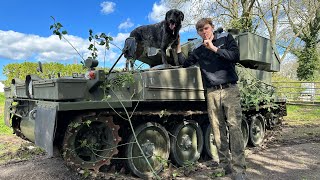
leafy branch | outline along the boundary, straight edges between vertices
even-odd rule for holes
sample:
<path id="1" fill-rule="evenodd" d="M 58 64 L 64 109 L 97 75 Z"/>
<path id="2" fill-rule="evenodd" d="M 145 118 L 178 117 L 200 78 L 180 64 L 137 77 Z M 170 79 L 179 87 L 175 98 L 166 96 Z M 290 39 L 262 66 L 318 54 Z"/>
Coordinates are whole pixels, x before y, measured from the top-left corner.
<path id="1" fill-rule="evenodd" d="M 83 57 L 78 51 L 72 44 L 64 35 L 67 35 L 67 31 L 66 30 L 62 30 L 61 32 L 61 28 L 64 26 L 60 23 L 58 21 L 57 23 L 54 17 L 52 16 L 50 17 L 53 19 L 54 23 L 50 26 L 50 30 L 54 29 L 53 30 L 53 34 L 57 35 L 61 41 L 62 37 L 77 53 L 81 58 L 84 62 L 86 60 Z"/>
<path id="2" fill-rule="evenodd" d="M 104 46 L 104 51 L 105 49 L 104 56 L 104 60 L 105 62 L 106 54 L 106 50 L 109 50 L 110 47 L 109 44 L 113 39 L 111 36 L 107 36 L 105 33 L 97 34 L 93 35 L 93 30 L 90 29 L 89 32 L 89 40 L 90 44 L 88 48 L 91 52 L 91 56 L 87 57 L 95 60 L 98 56 L 98 50 L 96 46 L 97 45 Z M 55 18 L 52 16 L 50 17 L 53 19 L 53 23 L 50 27 L 50 30 L 54 30 L 52 32 L 53 34 L 58 36 L 60 40 L 63 39 L 68 42 L 68 43 L 77 53 L 81 58 L 84 62 L 85 60 L 84 58 L 79 52 L 67 38 L 64 36 L 68 34 L 68 32 L 67 31 L 62 29 L 64 27 L 63 26 L 60 22 L 56 22 Z"/>
<path id="3" fill-rule="evenodd" d="M 253 109 L 254 107 L 257 112 L 260 108 L 262 106 L 268 109 L 269 111 L 271 108 L 275 108 L 278 106 L 277 105 L 274 101 L 274 99 L 275 87 L 272 86 L 258 79 L 253 75 L 246 69 L 245 68 L 241 68 L 241 70 L 238 70 L 238 75 L 240 80 L 240 84 L 239 88 L 241 97 L 241 105 L 244 111 L 248 111 Z M 237 65 L 240 66 L 242 65 Z"/>
<path id="4" fill-rule="evenodd" d="M 91 52 L 91 57 L 92 59 L 96 59 L 98 55 L 98 49 L 96 48 L 96 44 L 100 45 L 101 46 L 106 46 L 104 47 L 105 51 L 104 60 L 105 62 L 106 50 L 109 50 L 110 47 L 109 44 L 111 40 L 112 42 L 113 38 L 111 37 L 106 35 L 105 33 L 101 33 L 100 35 L 96 34 L 96 35 L 93 34 L 93 30 L 90 29 L 89 32 L 89 40 L 90 44 L 88 48 Z"/>

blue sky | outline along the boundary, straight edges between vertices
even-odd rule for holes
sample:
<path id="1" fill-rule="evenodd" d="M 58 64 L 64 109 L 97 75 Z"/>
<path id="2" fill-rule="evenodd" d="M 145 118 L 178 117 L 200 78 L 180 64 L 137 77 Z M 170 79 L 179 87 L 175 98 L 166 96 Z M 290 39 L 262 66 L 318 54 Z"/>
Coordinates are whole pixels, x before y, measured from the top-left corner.
<path id="1" fill-rule="evenodd" d="M 157 1 L 144 0 L 136 1 L 126 1 L 114 0 L 110 1 L 96 0 L 57 0 L 53 1 L 39 0 L 11 0 L 9 1 L 1 1 L 0 6 L 0 64 L 1 68 L 0 75 L 0 80 L 4 80 L 5 76 L 2 73 L 3 66 L 9 63 L 24 62 L 24 61 L 35 62 L 40 61 L 44 62 L 51 61 L 59 62 L 64 64 L 80 62 L 80 58 L 72 48 L 64 41 L 59 40 L 58 36 L 53 36 L 52 32 L 49 28 L 53 22 L 50 16 L 54 16 L 57 21 L 61 23 L 68 32 L 68 36 L 66 36 L 85 57 L 88 53 L 87 48 L 89 44 L 88 37 L 88 30 L 91 29 L 96 33 L 103 32 L 115 38 L 113 43 L 122 48 L 124 40 L 135 27 L 158 22 L 164 19 L 164 14 L 168 9 L 163 0 Z M 120 54 L 118 49 L 112 45 L 107 54 L 106 66 L 111 66 Z M 182 43 L 188 38 L 197 36 L 194 31 L 184 31 L 182 34 Z M 124 61 L 122 60 L 118 67 L 123 66 Z M 101 58 L 99 67 L 104 64 Z"/>

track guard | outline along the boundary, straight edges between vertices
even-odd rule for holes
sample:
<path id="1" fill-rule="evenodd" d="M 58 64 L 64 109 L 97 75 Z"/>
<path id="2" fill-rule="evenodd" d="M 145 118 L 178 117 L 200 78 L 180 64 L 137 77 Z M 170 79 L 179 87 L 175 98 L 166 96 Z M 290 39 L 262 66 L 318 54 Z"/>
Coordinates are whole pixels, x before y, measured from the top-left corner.
<path id="1" fill-rule="evenodd" d="M 6 99 L 5 102 L 4 117 L 4 119 L 6 126 L 11 127 L 12 127 L 10 119 L 11 119 L 11 107 L 13 100 L 14 99 Z"/>
<path id="2" fill-rule="evenodd" d="M 57 107 L 55 103 L 44 103 L 38 102 L 36 109 L 35 128 L 35 143 L 36 145 L 41 147 L 46 150 L 48 158 L 49 157 L 53 157 L 53 146 L 54 136 L 56 117 L 57 111 Z"/>

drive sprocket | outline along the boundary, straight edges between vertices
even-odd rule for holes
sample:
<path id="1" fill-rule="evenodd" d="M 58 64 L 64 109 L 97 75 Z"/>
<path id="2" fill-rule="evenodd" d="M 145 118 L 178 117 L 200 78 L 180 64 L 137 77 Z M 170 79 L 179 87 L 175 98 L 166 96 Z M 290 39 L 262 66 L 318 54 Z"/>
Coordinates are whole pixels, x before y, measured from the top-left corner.
<path id="1" fill-rule="evenodd" d="M 112 116 L 94 115 L 87 115 L 85 116 L 79 116 L 74 119 L 68 126 L 64 139 L 63 144 L 63 156 L 68 165 L 74 168 L 77 170 L 81 169 L 92 170 L 96 173 L 98 173 L 100 168 L 104 165 L 110 165 L 111 160 L 114 155 L 118 154 L 117 146 L 121 139 L 118 134 L 119 126 L 114 124 Z"/>

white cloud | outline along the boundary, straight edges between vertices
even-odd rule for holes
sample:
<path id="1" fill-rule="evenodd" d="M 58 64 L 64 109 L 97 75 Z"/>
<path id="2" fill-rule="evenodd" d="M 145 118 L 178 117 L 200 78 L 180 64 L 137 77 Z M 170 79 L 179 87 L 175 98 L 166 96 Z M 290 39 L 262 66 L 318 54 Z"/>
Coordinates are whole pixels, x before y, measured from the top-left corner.
<path id="1" fill-rule="evenodd" d="M 165 16 L 165 14 L 169 9 L 166 4 L 164 0 L 161 0 L 159 4 L 158 3 L 154 3 L 153 6 L 152 11 L 153 12 L 149 13 L 148 18 L 150 22 L 159 22 L 163 20 L 164 20 Z"/>
<path id="2" fill-rule="evenodd" d="M 121 23 L 118 27 L 118 29 L 127 29 L 132 27 L 135 25 L 131 22 L 130 18 L 126 18 L 128 19 L 126 21 Z"/>
<path id="3" fill-rule="evenodd" d="M 53 35 L 46 37 L 41 37 L 37 35 L 29 34 L 25 34 L 17 32 L 11 31 L 4 31 L 0 30 L 0 41 L 3 43 L 0 43 L 0 57 L 15 60 L 27 60 L 31 58 L 35 58 L 37 60 L 41 60 L 56 61 L 65 60 L 78 57 L 74 50 L 66 41 L 60 40 L 57 36 Z M 81 38 L 70 35 L 66 35 L 66 38 L 75 46 L 78 51 L 82 53 L 86 53 L 89 43 L 85 40 Z"/>
<path id="4" fill-rule="evenodd" d="M 173 9 L 177 9 L 183 12 L 184 14 L 184 20 L 182 23 L 182 28 L 180 32 L 191 31 L 195 31 L 195 27 L 194 26 L 199 19 L 203 17 L 212 17 L 212 13 L 210 11 L 212 5 L 212 1 L 210 0 L 194 0 L 188 1 L 181 3 L 177 2 L 177 3 L 166 0 L 162 0 L 158 3 L 154 3 L 153 5 L 152 12 L 149 13 L 148 18 L 150 22 L 159 22 L 165 19 L 165 15 L 168 10 Z"/>
<path id="5" fill-rule="evenodd" d="M 60 40 L 58 36 L 54 35 L 47 37 L 41 37 L 37 35 L 29 34 L 25 34 L 17 32 L 11 31 L 4 31 L 0 30 L 0 58 L 4 58 L 14 60 L 30 60 L 47 61 L 51 61 L 60 62 L 68 60 L 80 60 L 79 56 L 73 48 L 64 40 Z M 113 39 L 112 43 L 118 46 L 120 49 L 110 44 L 110 49 L 106 51 L 106 62 L 113 62 L 117 59 L 121 52 L 125 40 L 129 35 L 129 33 L 118 33 Z M 90 51 L 87 49 L 89 45 L 89 41 L 86 39 L 71 35 L 67 35 L 65 36 L 84 58 L 90 56 Z M 103 46 L 98 46 L 98 57 L 101 65 L 103 65 L 105 52 Z"/>
<path id="6" fill-rule="evenodd" d="M 101 3 L 100 6 L 102 7 L 101 12 L 104 14 L 109 14 L 113 12 L 114 12 L 116 4 L 113 2 L 107 1 L 105 1 Z"/>
<path id="7" fill-rule="evenodd" d="M 130 34 L 128 33 L 118 33 L 117 36 L 113 37 L 113 42 L 117 44 L 118 45 L 123 45 L 127 37 L 129 37 Z"/>

